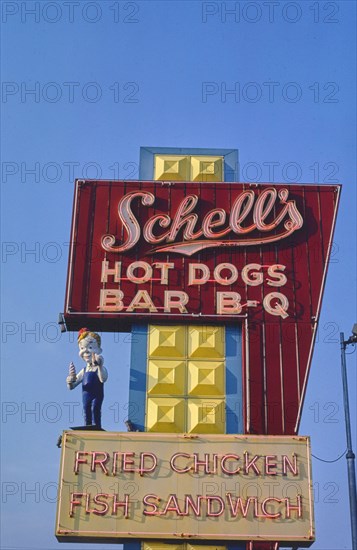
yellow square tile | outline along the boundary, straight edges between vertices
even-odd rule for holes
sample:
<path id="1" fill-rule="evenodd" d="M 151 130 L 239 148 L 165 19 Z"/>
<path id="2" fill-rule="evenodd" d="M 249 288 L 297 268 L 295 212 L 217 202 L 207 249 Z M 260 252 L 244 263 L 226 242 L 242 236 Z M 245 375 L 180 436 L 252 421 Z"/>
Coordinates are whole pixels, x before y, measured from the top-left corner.
<path id="1" fill-rule="evenodd" d="M 149 332 L 148 349 L 150 357 L 165 357 L 174 359 L 175 358 L 183 358 L 185 354 L 185 326 L 171 326 L 149 325 Z"/>
<path id="2" fill-rule="evenodd" d="M 224 327 L 208 326 L 199 326 L 195 327 L 189 327 L 188 342 L 188 356 L 192 358 L 201 358 L 205 359 L 210 358 L 224 358 Z"/>
<path id="3" fill-rule="evenodd" d="M 225 363 L 222 361 L 201 361 L 192 361 L 188 362 L 188 394 L 194 396 L 202 396 L 223 397 L 225 394 Z"/>
<path id="4" fill-rule="evenodd" d="M 183 544 L 178 545 L 172 544 L 167 544 L 159 542 L 145 542 L 143 543 L 142 544 L 142 550 L 183 550 Z"/>
<path id="5" fill-rule="evenodd" d="M 198 156 L 191 156 L 191 181 L 216 182 L 223 181 L 224 178 L 223 173 L 223 157 L 211 156 L 205 156 L 202 155 Z"/>
<path id="6" fill-rule="evenodd" d="M 154 359 L 156 360 L 149 360 L 148 365 L 147 378 L 148 376 L 148 383 L 147 390 L 149 395 L 183 395 L 185 391 L 185 362 L 181 361 Z"/>
<path id="7" fill-rule="evenodd" d="M 223 399 L 188 399 L 187 420 L 187 433 L 216 433 L 218 434 L 225 433 L 225 403 Z"/>
<path id="8" fill-rule="evenodd" d="M 188 181 L 190 176 L 190 156 L 170 155 L 155 155 L 154 160 L 154 179 L 162 181 L 163 180 Z"/>
<path id="9" fill-rule="evenodd" d="M 147 419 L 146 423 L 147 431 L 152 432 L 181 433 L 185 431 L 185 403 L 183 399 L 173 398 L 166 398 L 156 397 L 154 398 L 148 398 L 147 403 Z"/>

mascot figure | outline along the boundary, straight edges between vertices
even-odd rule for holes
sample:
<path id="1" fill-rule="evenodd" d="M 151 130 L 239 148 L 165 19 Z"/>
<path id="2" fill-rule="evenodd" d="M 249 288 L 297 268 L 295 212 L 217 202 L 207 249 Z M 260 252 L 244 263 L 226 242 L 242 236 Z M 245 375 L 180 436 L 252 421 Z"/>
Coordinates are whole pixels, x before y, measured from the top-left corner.
<path id="1" fill-rule="evenodd" d="M 79 356 L 85 361 L 86 365 L 77 375 L 73 362 L 71 362 L 69 368 L 69 375 L 66 380 L 68 388 L 71 390 L 82 382 L 83 405 L 85 422 L 86 426 L 94 426 L 101 430 L 101 408 L 104 396 L 104 384 L 108 378 L 108 374 L 104 364 L 104 360 L 102 356 L 101 339 L 97 333 L 89 331 L 87 328 L 82 328 L 78 334 Z"/>

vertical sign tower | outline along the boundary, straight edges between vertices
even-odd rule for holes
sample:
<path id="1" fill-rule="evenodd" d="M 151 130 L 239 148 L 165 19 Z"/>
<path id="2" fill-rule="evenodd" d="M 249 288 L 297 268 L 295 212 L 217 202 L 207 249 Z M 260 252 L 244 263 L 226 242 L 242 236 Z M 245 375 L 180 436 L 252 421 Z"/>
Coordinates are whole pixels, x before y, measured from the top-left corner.
<path id="1" fill-rule="evenodd" d="M 241 341 L 242 335 L 240 324 L 226 325 L 222 323 L 212 324 L 198 324 L 195 318 L 195 324 L 188 322 L 173 324 L 137 324 L 133 326 L 132 332 L 129 407 L 131 424 L 137 429 L 150 432 L 181 433 L 230 434 L 243 433 L 242 365 Z M 152 180 L 161 182 L 163 189 L 175 182 L 233 182 L 238 180 L 238 150 L 221 149 L 171 148 L 142 147 L 140 153 L 140 181 Z M 144 550 L 173 550 L 172 544 L 142 542 Z M 178 550 L 201 550 L 202 546 L 191 543 L 182 543 L 177 546 Z M 246 545 L 242 543 L 235 543 L 218 549 L 244 550 Z M 140 550 L 142 545 L 138 542 L 125 544 L 125 550 Z M 211 192 L 211 199 L 215 200 L 218 191 Z M 181 198 L 186 193 L 182 191 Z M 208 254 L 203 256 L 208 259 Z"/>

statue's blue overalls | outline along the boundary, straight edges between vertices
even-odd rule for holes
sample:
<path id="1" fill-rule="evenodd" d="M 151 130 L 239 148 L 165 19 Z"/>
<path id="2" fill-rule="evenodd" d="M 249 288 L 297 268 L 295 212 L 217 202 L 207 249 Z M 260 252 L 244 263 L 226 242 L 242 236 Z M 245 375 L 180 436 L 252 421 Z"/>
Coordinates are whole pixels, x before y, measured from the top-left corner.
<path id="1" fill-rule="evenodd" d="M 104 396 L 104 384 L 99 380 L 97 372 L 89 371 L 85 370 L 82 382 L 82 388 L 83 406 L 85 421 L 85 425 L 96 425 L 97 427 L 101 427 L 101 408 Z"/>

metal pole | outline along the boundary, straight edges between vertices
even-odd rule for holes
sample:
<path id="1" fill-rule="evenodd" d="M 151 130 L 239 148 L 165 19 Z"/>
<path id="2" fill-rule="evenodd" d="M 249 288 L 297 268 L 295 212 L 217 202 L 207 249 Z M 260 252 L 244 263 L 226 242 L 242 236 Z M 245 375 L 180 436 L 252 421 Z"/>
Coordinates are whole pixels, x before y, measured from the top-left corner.
<path id="1" fill-rule="evenodd" d="M 341 355 L 341 369 L 343 388 L 344 409 L 345 415 L 346 434 L 347 442 L 347 450 L 346 454 L 348 474 L 349 497 L 350 503 L 351 526 L 352 540 L 352 550 L 357 550 L 357 496 L 356 487 L 355 464 L 355 455 L 352 449 L 352 442 L 350 416 L 348 390 L 346 364 L 346 358 L 345 351 L 348 344 L 344 339 L 344 333 L 340 333 Z"/>

